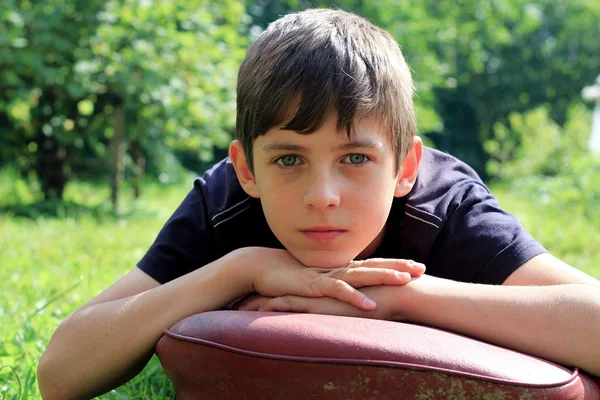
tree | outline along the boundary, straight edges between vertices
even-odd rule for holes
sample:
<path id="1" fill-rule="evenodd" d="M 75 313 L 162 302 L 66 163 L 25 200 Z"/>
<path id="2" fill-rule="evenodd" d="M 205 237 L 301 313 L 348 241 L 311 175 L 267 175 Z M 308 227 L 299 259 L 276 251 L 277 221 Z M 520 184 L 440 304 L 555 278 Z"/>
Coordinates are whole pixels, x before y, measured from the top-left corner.
<path id="1" fill-rule="evenodd" d="M 100 9 L 100 2 L 85 2 L 81 1 L 59 2 L 55 7 L 48 2 L 34 6 L 34 2 L 8 0 L 0 4 L 0 88 L 0 119 L 3 131 L 0 140 L 3 159 L 16 161 L 16 165 L 23 173 L 34 172 L 38 175 L 44 195 L 48 197 L 61 197 L 66 183 L 65 163 L 77 141 L 77 132 L 90 121 L 86 118 L 79 118 L 76 101 L 84 95 L 78 84 L 71 80 L 77 55 L 72 49 L 79 40 L 79 47 L 84 48 L 98 23 L 93 17 Z"/>
<path id="2" fill-rule="evenodd" d="M 247 41 L 242 33 L 246 31 L 244 6 L 238 0 L 226 0 L 216 3 L 204 0 L 171 3 L 154 0 L 87 1 L 69 0 L 35 2 L 10 0 L 0 6 L 0 15 L 5 16 L 1 32 L 5 45 L 0 50 L 1 60 L 11 60 L 1 65 L 0 86 L 13 88 L 0 99 L 0 118 L 5 134 L 0 138 L 4 159 L 16 158 L 20 169 L 25 172 L 36 171 L 45 196 L 60 197 L 74 165 L 74 153 L 86 151 L 103 160 L 112 159 L 113 200 L 115 204 L 124 169 L 124 151 L 129 146 L 139 174 L 146 155 L 156 158 L 164 152 L 193 151 L 200 160 L 210 159 L 214 146 L 227 146 L 234 125 L 235 85 L 237 68 L 243 56 Z M 44 158 L 53 160 L 51 167 L 40 160 Z"/>

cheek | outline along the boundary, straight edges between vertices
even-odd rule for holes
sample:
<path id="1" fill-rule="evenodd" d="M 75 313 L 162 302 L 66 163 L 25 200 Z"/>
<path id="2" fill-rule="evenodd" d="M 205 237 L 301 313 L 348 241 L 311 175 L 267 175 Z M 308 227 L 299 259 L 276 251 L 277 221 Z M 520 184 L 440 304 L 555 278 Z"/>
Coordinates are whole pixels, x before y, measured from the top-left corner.
<path id="1" fill-rule="evenodd" d="M 297 209 L 299 200 L 297 191 L 290 187 L 284 187 L 281 185 L 274 184 L 272 185 L 264 185 L 259 189 L 260 199 L 265 215 L 269 221 L 277 221 L 278 225 L 287 220 L 292 218 L 296 209 Z"/>
<path id="2" fill-rule="evenodd" d="M 297 174 L 283 174 L 273 168 L 263 170 L 257 180 L 258 190 L 261 197 L 266 199 L 270 204 L 289 203 L 294 200 L 300 195 L 301 176 Z"/>
<path id="3" fill-rule="evenodd" d="M 380 176 L 372 175 L 367 179 L 362 179 L 354 183 L 349 189 L 345 195 L 355 199 L 354 204 L 360 203 L 360 205 L 367 207 L 379 207 L 383 204 L 391 202 L 394 196 L 395 186 L 395 180 L 391 179 L 382 180 Z"/>
<path id="4" fill-rule="evenodd" d="M 385 224 L 388 217 L 394 196 L 394 187 L 393 183 L 386 182 L 385 184 L 372 184 L 367 187 L 357 188 L 350 197 L 354 199 L 354 209 L 357 214 L 361 214 L 365 217 L 355 223 L 360 224 L 364 224 L 375 227 Z"/>

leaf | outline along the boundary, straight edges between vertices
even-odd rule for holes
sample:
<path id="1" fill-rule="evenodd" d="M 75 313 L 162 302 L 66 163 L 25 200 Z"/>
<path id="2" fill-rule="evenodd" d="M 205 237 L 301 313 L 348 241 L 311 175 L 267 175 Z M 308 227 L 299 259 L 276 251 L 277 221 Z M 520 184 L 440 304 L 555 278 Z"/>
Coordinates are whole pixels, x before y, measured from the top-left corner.
<path id="1" fill-rule="evenodd" d="M 77 103 L 77 108 L 80 115 L 85 116 L 90 116 L 94 111 L 94 103 L 87 99 L 81 101 Z"/>

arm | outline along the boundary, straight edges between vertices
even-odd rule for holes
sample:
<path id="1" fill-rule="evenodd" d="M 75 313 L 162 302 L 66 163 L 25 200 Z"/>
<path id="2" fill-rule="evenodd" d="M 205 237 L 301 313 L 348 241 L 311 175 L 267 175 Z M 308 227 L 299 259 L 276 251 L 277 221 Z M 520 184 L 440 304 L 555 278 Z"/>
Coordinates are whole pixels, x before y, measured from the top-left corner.
<path id="1" fill-rule="evenodd" d="M 417 287 L 421 302 L 415 299 L 411 301 L 416 308 L 415 312 L 431 324 L 465 333 L 500 345 L 542 357 L 565 365 L 578 366 L 595 375 L 600 375 L 600 287 L 600 281 L 572 267 L 549 254 L 541 254 L 528 261 L 509 276 L 502 286 L 476 285 L 436 279 Z M 433 315 L 430 307 L 440 307 L 438 315 Z M 431 292 L 440 290 L 439 295 Z"/>
<path id="2" fill-rule="evenodd" d="M 393 287 L 378 287 L 366 288 L 362 291 L 383 306 L 368 312 L 349 308 L 333 299 L 306 299 L 290 296 L 268 300 L 258 299 L 243 305 L 244 309 L 260 308 L 266 310 L 311 312 L 408 321 L 430 325 L 458 332 L 509 348 L 538 356 L 564 365 L 577 366 L 595 375 L 600 375 L 600 282 L 547 254 L 542 254 L 527 262 L 507 279 L 504 286 L 497 286 L 465 283 L 427 276 L 415 279 L 403 288 Z"/>
<path id="3" fill-rule="evenodd" d="M 495 286 L 464 283 L 430 277 L 415 279 L 412 289 L 405 292 L 396 291 L 399 315 L 408 320 L 452 330 L 509 348 L 538 356 L 565 365 L 579 367 L 595 375 L 600 375 L 600 293 L 600 289 L 580 284 L 572 284 L 545 286 Z"/>
<path id="4" fill-rule="evenodd" d="M 359 262 L 333 270 L 326 270 L 304 267 L 286 251 L 260 248 L 245 248 L 233 252 L 199 269 L 163 285 L 159 284 L 140 270 L 136 269 L 67 318 L 56 331 L 38 366 L 38 379 L 40 391 L 45 399 L 89 398 L 105 392 L 126 382 L 140 372 L 153 353 L 154 347 L 165 329 L 186 317 L 200 312 L 219 309 L 239 297 L 251 292 L 257 292 L 271 296 L 279 296 L 289 293 L 307 297 L 330 296 L 365 310 L 375 307 L 364 302 L 368 298 L 354 287 L 387 284 L 405 284 L 413 276 L 421 275 L 424 266 L 399 260 L 376 260 Z"/>
<path id="5" fill-rule="evenodd" d="M 185 317 L 201 311 L 218 309 L 241 293 L 238 285 L 231 284 L 224 261 L 220 260 L 185 276 L 161 286 L 142 271 L 136 268 L 96 298 L 72 314 L 58 327 L 40 361 L 38 368 L 38 379 L 40 391 L 44 399 L 90 398 L 108 391 L 126 382 L 140 372 L 153 354 L 154 347 L 164 330 Z"/>

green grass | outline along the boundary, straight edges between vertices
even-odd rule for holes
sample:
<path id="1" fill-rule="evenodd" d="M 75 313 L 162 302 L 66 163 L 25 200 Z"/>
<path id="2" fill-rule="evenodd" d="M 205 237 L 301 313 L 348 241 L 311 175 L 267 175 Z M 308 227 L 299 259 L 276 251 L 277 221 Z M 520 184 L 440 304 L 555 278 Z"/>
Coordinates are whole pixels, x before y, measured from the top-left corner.
<path id="1" fill-rule="evenodd" d="M 135 266 L 152 242 L 161 227 L 189 190 L 191 181 L 179 186 L 147 185 L 141 201 L 132 201 L 129 191 L 125 192 L 122 217 L 112 217 L 106 203 L 109 193 L 105 186 L 77 182 L 69 184 L 65 196 L 68 201 L 65 205 L 37 202 L 26 184 L 9 172 L 0 170 L 0 219 L 0 325 L 0 399 L 35 399 L 40 397 L 37 387 L 36 374 L 37 363 L 55 328 L 70 313 Z M 600 279 L 600 228 L 583 217 L 551 204 L 540 204 L 516 195 L 505 185 L 491 188 L 504 207 L 518 216 L 529 231 L 555 255 Z M 153 358 L 141 374 L 132 381 L 100 398 L 113 399 L 167 398 L 173 395 L 172 386 L 164 374 L 157 359 Z"/>
<path id="2" fill-rule="evenodd" d="M 32 197 L 18 198 L 37 213 L 38 218 L 15 217 L 14 212 L 21 213 L 27 210 L 26 206 L 15 207 L 17 197 L 14 182 L 7 186 L 7 171 L 0 174 L 0 207 L 10 204 L 0 215 L 0 317 L 2 328 L 0 332 L 0 368 L 0 399 L 40 399 L 36 379 L 37 363 L 54 330 L 67 315 L 134 267 L 153 241 L 161 227 L 191 188 L 190 183 L 176 187 L 153 184 L 147 186 L 141 201 L 134 202 L 128 192 L 122 204 L 126 218 L 112 218 L 107 204 L 108 190 L 100 186 L 81 183 L 70 184 L 64 197 L 78 206 L 42 206 Z M 163 373 L 158 360 L 154 358 L 136 379 L 100 398 L 115 399 L 166 398 L 172 391 L 171 384 Z M 61 218 L 43 216 L 42 210 L 51 209 L 50 215 L 58 213 Z"/>
<path id="3" fill-rule="evenodd" d="M 567 206 L 559 203 L 556 199 L 546 199 L 531 195 L 527 196 L 523 191 L 511 190 L 509 184 L 501 184 L 492 186 L 491 191 L 498 199 L 502 208 L 516 215 L 530 234 L 544 245 L 549 252 L 569 264 L 595 277 L 600 279 L 600 221 L 595 221 L 584 215 L 584 210 Z M 588 207 L 599 207 L 595 204 L 589 204 Z"/>

